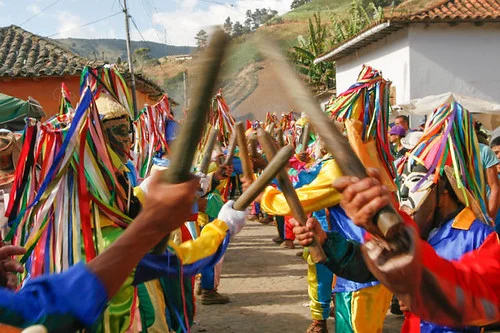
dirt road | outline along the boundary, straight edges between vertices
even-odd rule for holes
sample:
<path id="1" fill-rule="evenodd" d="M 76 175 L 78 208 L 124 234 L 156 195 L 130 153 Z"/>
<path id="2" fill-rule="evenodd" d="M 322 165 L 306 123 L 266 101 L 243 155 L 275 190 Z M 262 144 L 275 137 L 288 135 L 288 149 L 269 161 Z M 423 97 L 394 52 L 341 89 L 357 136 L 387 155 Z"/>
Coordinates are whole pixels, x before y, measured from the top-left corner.
<path id="1" fill-rule="evenodd" d="M 202 305 L 197 301 L 198 312 L 192 332 L 214 332 L 235 333 L 266 332 L 305 333 L 310 321 L 310 314 L 308 304 L 306 273 L 306 262 L 295 255 L 298 250 L 283 249 L 272 242 L 271 238 L 277 235 L 275 227 L 260 224 L 256 222 L 249 222 L 242 232 L 234 239 L 226 254 L 222 271 L 222 277 L 219 292 L 230 297 L 231 303 L 224 305 Z M 400 331 L 402 318 L 398 316 L 388 315 L 384 331 L 388 333 L 395 333 Z M 330 332 L 334 332 L 334 320 L 330 317 L 329 324 Z"/>

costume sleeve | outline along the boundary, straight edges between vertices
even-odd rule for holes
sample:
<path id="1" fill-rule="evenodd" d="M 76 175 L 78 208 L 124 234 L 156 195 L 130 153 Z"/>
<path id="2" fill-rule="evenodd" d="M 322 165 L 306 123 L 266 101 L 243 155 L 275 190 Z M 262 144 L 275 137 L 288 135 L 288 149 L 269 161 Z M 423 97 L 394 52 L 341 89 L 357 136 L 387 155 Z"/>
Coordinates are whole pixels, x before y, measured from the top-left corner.
<path id="1" fill-rule="evenodd" d="M 437 324 L 451 326 L 482 326 L 500 320 L 500 280 L 498 276 L 500 269 L 500 247 L 498 234 L 494 233 L 490 235 L 479 249 L 466 254 L 458 261 L 449 261 L 439 257 L 433 248 L 426 242 L 420 239 L 414 230 L 410 235 L 412 239 L 412 247 L 408 253 L 385 259 L 380 250 L 368 243 L 363 250 L 367 264 L 374 275 L 385 285 L 398 296 L 398 298 L 423 320 L 429 321 Z"/>
<path id="2" fill-rule="evenodd" d="M 306 213 L 310 213 L 328 207 L 336 205 L 340 202 L 341 196 L 331 185 L 333 181 L 342 175 L 337 165 L 334 160 L 326 161 L 317 176 L 312 182 L 299 188 L 296 191 L 300 201 Z M 261 202 L 261 208 L 266 212 L 270 214 L 282 216 L 292 215 L 284 196 L 281 191 L 269 185 L 265 190 Z"/>
<path id="3" fill-rule="evenodd" d="M 343 278 L 356 282 L 364 283 L 374 281 L 377 279 L 371 274 L 364 261 L 361 250 L 361 244 L 355 241 L 349 240 L 344 237 L 338 232 L 327 232 L 327 240 L 323 248 L 328 259 L 324 264 L 327 268 L 335 274 Z"/>
<path id="4" fill-rule="evenodd" d="M 50 332 L 54 331 L 61 332 L 72 332 L 92 325 L 100 316 L 104 310 L 108 300 L 108 295 L 102 283 L 84 264 L 80 263 L 70 268 L 65 273 L 37 277 L 26 283 L 22 289 L 17 292 L 13 292 L 6 289 L 0 289 L 0 322 L 17 327 L 25 327 L 37 324 L 43 324 Z"/>
<path id="5" fill-rule="evenodd" d="M 208 267 L 217 263 L 224 254 L 229 243 L 230 235 L 227 224 L 219 220 L 215 220 L 204 227 L 199 237 L 194 240 L 189 240 L 178 245 L 171 241 L 168 243 L 169 249 L 161 255 L 147 254 L 141 261 L 136 269 L 133 285 L 134 285 L 164 276 L 173 275 L 178 276 L 180 271 L 185 276 L 197 275 L 204 267 Z"/>

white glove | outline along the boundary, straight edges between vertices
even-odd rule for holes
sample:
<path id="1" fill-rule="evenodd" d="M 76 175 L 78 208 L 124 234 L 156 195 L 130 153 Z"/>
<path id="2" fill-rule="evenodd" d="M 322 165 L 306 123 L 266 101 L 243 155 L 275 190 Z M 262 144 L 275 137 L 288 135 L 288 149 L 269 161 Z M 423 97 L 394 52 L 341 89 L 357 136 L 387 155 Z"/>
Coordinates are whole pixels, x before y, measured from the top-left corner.
<path id="1" fill-rule="evenodd" d="M 199 179 L 200 188 L 197 194 L 199 198 L 200 197 L 202 197 L 207 193 L 210 183 L 209 185 L 209 181 L 207 177 L 204 173 L 200 172 L 199 171 L 196 175 L 200 180 Z"/>
<path id="2" fill-rule="evenodd" d="M 247 215 L 247 211 L 238 211 L 233 208 L 234 202 L 233 200 L 230 200 L 224 204 L 220 211 L 218 215 L 218 219 L 226 223 L 230 231 L 232 237 L 241 231 L 245 224 Z"/>

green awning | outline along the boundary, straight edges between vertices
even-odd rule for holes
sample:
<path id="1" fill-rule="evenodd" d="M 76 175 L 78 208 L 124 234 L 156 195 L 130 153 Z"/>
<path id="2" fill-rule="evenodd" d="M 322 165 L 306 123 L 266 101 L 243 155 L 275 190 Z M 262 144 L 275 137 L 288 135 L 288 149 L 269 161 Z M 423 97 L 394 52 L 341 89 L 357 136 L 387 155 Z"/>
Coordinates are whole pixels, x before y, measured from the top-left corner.
<path id="1" fill-rule="evenodd" d="M 0 128 L 5 128 L 14 131 L 24 130 L 25 122 L 25 118 L 28 117 L 35 118 L 39 120 L 45 115 L 40 104 L 35 100 L 30 97 L 27 101 L 22 100 L 11 96 L 0 93 Z"/>

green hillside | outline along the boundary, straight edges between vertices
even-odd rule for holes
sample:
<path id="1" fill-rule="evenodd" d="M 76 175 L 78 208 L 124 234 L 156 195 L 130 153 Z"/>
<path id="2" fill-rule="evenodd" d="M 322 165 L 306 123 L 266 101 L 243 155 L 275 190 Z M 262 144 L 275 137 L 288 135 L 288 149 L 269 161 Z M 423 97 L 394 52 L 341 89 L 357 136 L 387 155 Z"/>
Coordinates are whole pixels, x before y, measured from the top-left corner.
<path id="1" fill-rule="evenodd" d="M 84 39 L 68 38 L 66 39 L 56 39 L 56 41 L 62 44 L 73 52 L 88 59 L 96 59 L 105 60 L 111 62 L 116 62 L 119 57 L 124 61 L 127 59 L 126 44 L 125 40 L 121 39 Z M 160 58 L 166 56 L 189 54 L 196 48 L 185 46 L 173 46 L 154 42 L 132 41 L 131 44 L 132 50 L 143 48 L 149 48 L 151 51 L 151 56 L 154 58 Z"/>
<path id="2" fill-rule="evenodd" d="M 348 10 L 352 0 L 313 0 L 312 2 L 308 3 L 297 8 L 283 15 L 284 21 L 307 21 L 313 14 L 318 13 L 323 13 L 327 14 L 331 11 L 336 13 L 338 15 L 345 13 Z"/>

